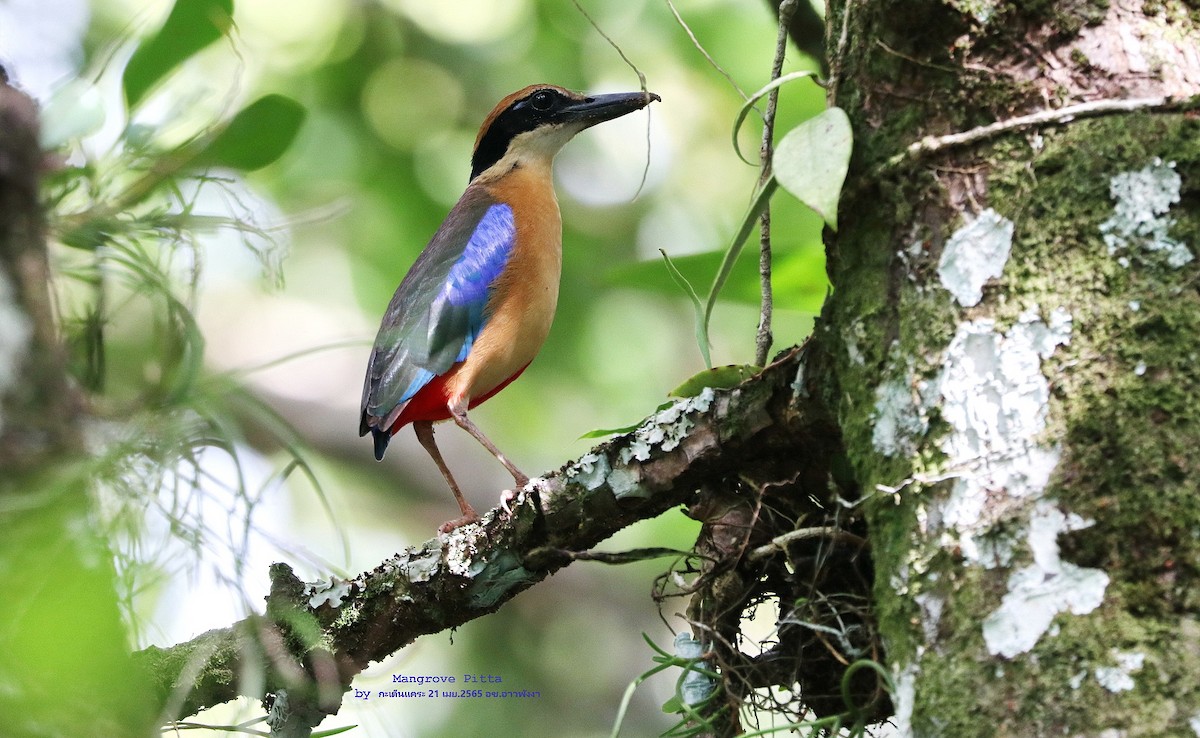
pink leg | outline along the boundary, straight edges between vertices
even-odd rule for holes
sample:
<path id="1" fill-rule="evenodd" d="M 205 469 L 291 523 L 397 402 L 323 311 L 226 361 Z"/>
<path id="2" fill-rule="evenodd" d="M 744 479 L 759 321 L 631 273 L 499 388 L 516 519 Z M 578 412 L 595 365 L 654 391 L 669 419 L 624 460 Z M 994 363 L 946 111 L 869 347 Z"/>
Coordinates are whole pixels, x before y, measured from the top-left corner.
<path id="1" fill-rule="evenodd" d="M 460 507 L 461 517 L 446 522 L 440 528 L 440 532 L 448 532 L 460 526 L 476 522 L 480 519 L 473 507 L 466 501 L 435 443 L 433 427 L 431 421 L 414 421 L 413 427 L 418 440 L 434 461 L 451 489 Z"/>
<path id="2" fill-rule="evenodd" d="M 453 406 L 449 408 L 456 423 L 475 438 L 479 442 L 511 473 L 518 489 L 525 487 L 529 481 L 529 477 L 514 466 L 468 417 L 464 406 Z"/>

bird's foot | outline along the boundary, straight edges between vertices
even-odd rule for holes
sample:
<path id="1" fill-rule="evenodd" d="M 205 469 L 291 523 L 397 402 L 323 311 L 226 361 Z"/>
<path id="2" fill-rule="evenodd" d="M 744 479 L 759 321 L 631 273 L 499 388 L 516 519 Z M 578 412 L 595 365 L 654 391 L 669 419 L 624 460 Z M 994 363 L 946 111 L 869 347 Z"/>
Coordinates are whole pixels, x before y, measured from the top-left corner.
<path id="1" fill-rule="evenodd" d="M 468 507 L 462 516 L 443 523 L 439 528 L 439 532 L 443 534 L 449 533 L 454 530 L 462 526 L 480 522 L 480 517 L 473 508 Z"/>
<path id="2" fill-rule="evenodd" d="M 523 483 L 520 479 L 515 480 L 517 483 L 512 490 L 503 490 L 501 494 L 500 505 L 501 509 L 510 517 L 514 514 L 514 508 L 522 503 L 527 492 L 531 490 L 530 484 L 533 484 L 532 490 L 536 500 L 537 486 L 545 481 L 539 477 L 532 479 L 525 477 Z"/>
<path id="3" fill-rule="evenodd" d="M 505 513 L 510 517 L 513 515 L 513 509 L 509 506 L 518 499 L 521 493 L 521 489 L 519 488 L 516 490 L 503 490 L 501 494 L 500 506 Z"/>

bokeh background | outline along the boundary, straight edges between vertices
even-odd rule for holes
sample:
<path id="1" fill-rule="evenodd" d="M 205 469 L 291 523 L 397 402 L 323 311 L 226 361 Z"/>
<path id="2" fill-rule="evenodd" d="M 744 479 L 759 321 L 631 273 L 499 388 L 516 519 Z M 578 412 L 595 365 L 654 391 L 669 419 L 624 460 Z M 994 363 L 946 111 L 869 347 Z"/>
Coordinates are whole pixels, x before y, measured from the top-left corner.
<path id="1" fill-rule="evenodd" d="M 142 487 L 143 500 L 103 498 L 134 646 L 171 645 L 261 609 L 270 561 L 288 560 L 307 581 L 358 572 L 429 536 L 457 509 L 435 468 L 406 429 L 379 464 L 357 431 L 362 372 L 379 317 L 395 286 L 466 185 L 476 127 L 501 96 L 543 80 L 592 93 L 639 89 L 638 76 L 574 3 L 557 0 L 236 0 L 232 34 L 187 61 L 127 117 L 119 77 L 138 39 L 154 33 L 172 7 L 168 0 L 0 0 L 0 63 L 68 129 L 64 166 L 103 169 L 138 140 L 183 141 L 265 93 L 287 94 L 307 109 L 305 124 L 285 156 L 259 172 L 215 172 L 216 182 L 181 181 L 193 216 L 234 217 L 248 226 L 199 232 L 185 245 L 155 246 L 203 335 L 202 370 L 214 407 L 233 386 L 278 415 L 225 407 L 234 442 L 193 445 L 194 454 L 176 469 L 124 469 L 121 489 Z M 777 29 L 766 0 L 676 0 L 677 10 L 712 60 L 706 59 L 663 0 L 580 0 L 582 7 L 642 72 L 661 104 L 583 133 L 558 156 L 556 178 L 564 223 L 564 274 L 556 324 L 540 357 L 517 383 L 472 413 L 477 423 L 528 473 L 553 469 L 589 450 L 588 431 L 626 426 L 654 411 L 671 389 L 702 368 L 689 300 L 667 272 L 658 250 L 666 251 L 703 296 L 749 201 L 759 170 L 738 160 L 730 136 L 743 97 L 768 82 Z M 417 642 L 356 680 L 359 690 L 393 689 L 392 674 L 496 675 L 504 688 L 540 692 L 528 700 L 356 699 L 351 695 L 325 727 L 356 724 L 355 736 L 608 736 L 626 686 L 654 664 L 642 633 L 666 648 L 680 628 L 683 599 L 656 605 L 650 591 L 669 559 L 615 567 L 577 563 L 490 616 Z M 777 348 L 802 341 L 827 291 L 817 218 L 781 195 L 773 204 Z M 128 295 L 109 306 L 106 325 L 107 381 L 97 405 L 111 423 L 154 371 L 153 303 Z M 713 363 L 750 363 L 758 312 L 757 253 L 749 247 L 713 316 Z M 511 479 L 471 438 L 443 425 L 437 439 L 473 504 L 490 509 Z M 604 548 L 690 547 L 698 525 L 676 510 L 622 532 Z M 673 691 L 675 674 L 649 679 L 635 692 L 622 735 L 656 735 L 675 721 L 659 709 Z M 821 89 L 801 80 L 782 88 L 778 128 L 781 133 L 824 107 Z M 54 248 L 64 325 L 77 318 L 87 294 L 69 279 L 77 249 Z M 204 712 L 197 721 L 229 723 L 259 714 L 257 705 L 242 703 Z M 740 135 L 743 151 L 756 162 L 760 124 L 752 113 Z M 792 47 L 783 71 L 817 68 Z"/>

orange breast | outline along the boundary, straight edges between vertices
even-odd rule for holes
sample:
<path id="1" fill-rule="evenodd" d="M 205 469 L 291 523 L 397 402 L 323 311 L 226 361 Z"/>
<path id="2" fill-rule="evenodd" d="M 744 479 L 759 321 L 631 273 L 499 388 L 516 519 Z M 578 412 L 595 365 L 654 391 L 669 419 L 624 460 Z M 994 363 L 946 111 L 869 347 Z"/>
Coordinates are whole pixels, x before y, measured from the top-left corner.
<path id="1" fill-rule="evenodd" d="M 451 418 L 450 406 L 472 408 L 494 395 L 518 377 L 538 353 L 548 334 L 556 308 L 561 270 L 561 220 L 547 162 L 544 166 L 533 164 L 514 169 L 486 186 L 495 199 L 512 206 L 516 238 L 509 261 L 492 286 L 485 312 L 485 324 L 464 361 L 455 364 L 444 374 L 435 377 L 408 402 L 390 429 L 392 434 L 413 421 L 439 421 Z"/>
<path id="2" fill-rule="evenodd" d="M 473 405 L 476 397 L 489 397 L 513 379 L 533 360 L 547 337 L 556 308 L 561 268 L 561 220 L 547 165 L 543 166 L 524 166 L 510 172 L 488 186 L 497 201 L 509 203 L 513 210 L 516 239 L 509 261 L 493 286 L 485 312 L 486 323 L 466 359 L 448 373 L 444 383 L 446 402 Z"/>

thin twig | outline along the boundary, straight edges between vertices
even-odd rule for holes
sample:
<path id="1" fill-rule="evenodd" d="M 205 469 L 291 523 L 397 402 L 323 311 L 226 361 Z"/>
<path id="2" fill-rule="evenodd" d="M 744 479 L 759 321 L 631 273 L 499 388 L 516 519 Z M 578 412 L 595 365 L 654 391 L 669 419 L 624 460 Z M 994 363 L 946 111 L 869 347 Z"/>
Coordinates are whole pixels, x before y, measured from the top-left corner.
<path id="1" fill-rule="evenodd" d="M 1011 131 L 1040 126 L 1066 124 L 1078 118 L 1098 116 L 1116 113 L 1127 113 L 1143 110 L 1166 111 L 1191 109 L 1200 105 L 1200 96 L 1181 98 L 1166 96 L 1141 98 L 1096 100 L 1056 109 L 1049 109 L 1000 121 L 966 131 L 942 136 L 927 136 L 909 146 L 901 153 L 888 160 L 887 167 L 896 166 L 907 157 L 917 158 L 949 148 L 972 144 Z"/>
<path id="2" fill-rule="evenodd" d="M 849 26 L 854 0 L 847 0 L 842 8 L 842 25 L 835 53 L 829 57 L 829 78 L 826 86 L 827 92 L 827 101 L 830 106 L 836 105 L 838 95 L 841 73 L 841 69 L 845 56 L 849 38 Z M 832 31 L 832 22 L 826 25 Z"/>
<path id="3" fill-rule="evenodd" d="M 816 538 L 824 538 L 834 541 L 847 543 L 859 546 L 866 546 L 868 542 L 861 537 L 835 526 L 821 526 L 794 530 L 775 538 L 771 541 L 751 551 L 748 558 L 751 562 L 756 562 L 786 549 L 789 544 L 797 541 Z"/>
<path id="4" fill-rule="evenodd" d="M 706 558 L 696 552 L 669 548 L 650 547 L 611 552 L 590 550 L 584 551 L 574 551 L 558 548 L 542 548 L 532 550 L 527 557 L 541 560 L 544 556 L 548 559 L 556 558 L 562 561 L 588 561 L 614 565 L 632 563 L 669 556 L 700 558 Z"/>
<path id="5" fill-rule="evenodd" d="M 738 85 L 732 77 L 708 52 L 703 46 L 690 27 L 683 18 L 671 0 L 664 0 L 680 25 L 688 36 L 695 47 L 711 65 L 715 69 L 727 80 L 743 100 L 747 100 L 748 96 Z"/>
<path id="6" fill-rule="evenodd" d="M 585 18 L 599 35 L 617 52 L 620 57 L 635 73 L 639 80 L 641 91 L 645 94 L 649 94 L 646 77 L 644 73 L 631 61 L 620 46 L 608 35 L 582 6 L 578 0 L 572 0 L 575 7 Z M 651 130 L 650 117 L 653 113 L 648 105 L 646 109 L 647 117 L 646 140 L 647 156 L 639 184 L 631 200 L 636 200 L 644 188 L 647 181 L 650 164 Z"/>
<path id="7" fill-rule="evenodd" d="M 773 341 L 772 328 L 773 302 L 772 282 L 771 213 L 769 202 L 760 216 L 760 257 L 759 264 L 761 297 L 760 302 L 760 318 L 756 335 L 756 366 L 764 366 Z M 761 170 L 760 185 L 770 177 L 772 164 L 774 127 L 779 91 L 777 86 L 768 95 L 760 150 Z M 773 81 L 781 77 L 788 39 L 788 28 L 798 0 L 783 0 L 779 7 L 779 23 L 775 56 L 769 80 Z"/>

